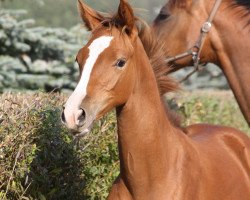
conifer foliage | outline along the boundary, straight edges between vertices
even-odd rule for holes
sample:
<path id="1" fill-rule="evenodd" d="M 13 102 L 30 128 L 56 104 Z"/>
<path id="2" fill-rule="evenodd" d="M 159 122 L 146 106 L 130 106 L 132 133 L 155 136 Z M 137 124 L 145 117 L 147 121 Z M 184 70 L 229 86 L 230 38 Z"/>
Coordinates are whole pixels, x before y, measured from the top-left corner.
<path id="1" fill-rule="evenodd" d="M 75 56 L 77 51 L 84 42 L 84 37 L 87 33 L 83 29 L 77 26 L 69 30 L 61 28 L 34 27 L 35 22 L 31 19 L 22 19 L 27 11 L 21 10 L 8 10 L 0 9 L 0 92 L 11 90 L 34 90 L 41 89 L 45 91 L 70 89 L 74 89 L 75 83 L 72 81 L 77 79 L 78 70 L 74 63 Z"/>

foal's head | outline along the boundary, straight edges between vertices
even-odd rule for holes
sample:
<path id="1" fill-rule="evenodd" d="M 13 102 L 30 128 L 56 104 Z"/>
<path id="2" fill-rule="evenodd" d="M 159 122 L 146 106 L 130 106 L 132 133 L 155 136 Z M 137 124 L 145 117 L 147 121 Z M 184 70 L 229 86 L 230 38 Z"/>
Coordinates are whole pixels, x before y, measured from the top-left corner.
<path id="1" fill-rule="evenodd" d="M 94 120 L 98 119 L 115 107 L 124 105 L 132 93 L 138 79 L 138 75 L 142 73 L 138 70 L 145 70 L 135 65 L 143 59 L 145 59 L 145 63 L 140 65 L 144 67 L 146 62 L 150 66 L 147 58 L 151 62 L 160 94 L 164 94 L 168 91 L 177 89 L 178 87 L 175 81 L 167 76 L 169 69 L 166 64 L 164 54 L 161 48 L 161 44 L 158 43 L 148 26 L 143 22 L 134 17 L 133 11 L 129 4 L 124 0 L 120 0 L 120 3 L 117 14 L 111 17 L 105 17 L 98 13 L 79 1 L 79 8 L 83 21 L 88 29 L 92 32 L 92 36 L 86 45 L 78 53 L 76 59 L 79 65 L 80 75 L 78 84 L 74 91 L 67 101 L 62 116 L 62 120 L 70 130 L 76 133 L 84 133 L 89 131 Z"/>
<path id="2" fill-rule="evenodd" d="M 86 46 L 79 50 L 76 58 L 80 71 L 80 75 L 78 84 L 74 91 L 67 101 L 62 116 L 62 120 L 68 128 L 77 133 L 82 133 L 89 130 L 94 120 L 98 119 L 113 108 L 120 105 L 124 104 L 132 90 L 134 79 L 134 69 L 133 60 L 136 55 L 134 51 L 134 44 L 137 38 L 138 33 L 135 24 L 135 19 L 131 7 L 123 0 L 121 0 L 117 14 L 112 17 L 104 17 L 84 4 L 79 1 L 78 5 L 83 21 L 88 29 L 92 31 L 92 35 Z"/>

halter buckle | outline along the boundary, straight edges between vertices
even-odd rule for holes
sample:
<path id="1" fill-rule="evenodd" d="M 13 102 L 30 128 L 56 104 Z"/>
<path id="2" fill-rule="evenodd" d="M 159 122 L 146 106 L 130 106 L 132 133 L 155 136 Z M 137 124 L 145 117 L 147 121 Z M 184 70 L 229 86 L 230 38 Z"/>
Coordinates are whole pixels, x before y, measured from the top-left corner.
<path id="1" fill-rule="evenodd" d="M 198 53 L 196 52 L 192 52 L 192 58 L 193 62 L 196 62 L 198 58 L 197 59 Z"/>
<path id="2" fill-rule="evenodd" d="M 212 26 L 211 22 L 208 22 L 208 21 L 204 23 L 201 29 L 203 31 L 201 32 L 208 33 L 209 32 Z"/>

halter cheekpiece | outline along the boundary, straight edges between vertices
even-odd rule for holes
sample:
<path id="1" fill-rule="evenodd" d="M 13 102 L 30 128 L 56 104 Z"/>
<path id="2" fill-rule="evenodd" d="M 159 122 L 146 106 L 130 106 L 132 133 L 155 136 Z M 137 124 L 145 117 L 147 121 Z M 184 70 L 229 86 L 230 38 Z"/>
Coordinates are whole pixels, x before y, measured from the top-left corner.
<path id="1" fill-rule="evenodd" d="M 190 73 L 183 79 L 179 82 L 182 82 L 189 78 L 192 75 L 197 71 L 199 70 L 200 62 L 200 55 L 207 35 L 210 31 L 212 27 L 212 22 L 216 13 L 217 12 L 219 7 L 221 4 L 222 0 L 216 0 L 216 1 L 212 10 L 209 17 L 208 17 L 207 21 L 203 24 L 201 28 L 201 32 L 199 37 L 197 41 L 194 46 L 185 52 L 172 57 L 166 59 L 166 62 L 171 62 L 191 55 L 194 65 L 194 70 Z"/>

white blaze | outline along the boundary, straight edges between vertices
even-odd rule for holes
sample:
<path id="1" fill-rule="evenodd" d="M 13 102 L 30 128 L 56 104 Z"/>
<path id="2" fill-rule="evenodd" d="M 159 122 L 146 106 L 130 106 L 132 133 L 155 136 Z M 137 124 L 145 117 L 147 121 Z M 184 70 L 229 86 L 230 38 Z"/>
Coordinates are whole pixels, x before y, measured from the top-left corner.
<path id="1" fill-rule="evenodd" d="M 96 62 L 97 59 L 102 52 L 107 48 L 108 48 L 113 38 L 114 37 L 108 36 L 101 36 L 93 41 L 88 48 L 89 50 L 89 56 L 86 61 L 82 71 L 81 78 L 76 88 L 67 101 L 66 104 L 64 112 L 65 113 L 66 121 L 69 122 L 71 121 L 73 124 L 73 120 L 76 124 L 79 115 L 81 115 L 81 113 L 79 113 L 79 110 L 81 103 L 87 94 L 87 88 L 90 77 L 93 67 Z"/>

